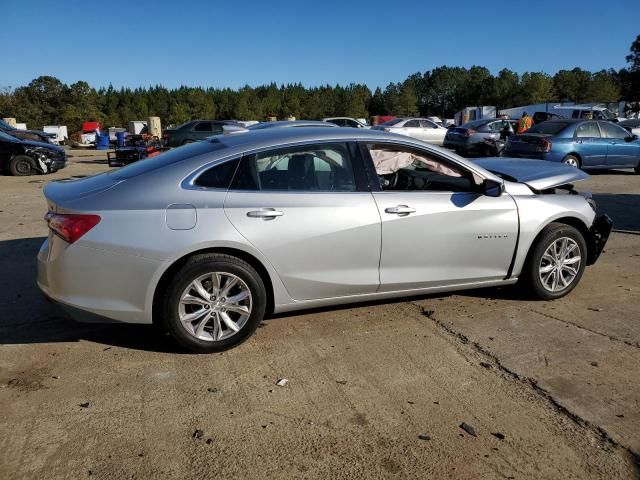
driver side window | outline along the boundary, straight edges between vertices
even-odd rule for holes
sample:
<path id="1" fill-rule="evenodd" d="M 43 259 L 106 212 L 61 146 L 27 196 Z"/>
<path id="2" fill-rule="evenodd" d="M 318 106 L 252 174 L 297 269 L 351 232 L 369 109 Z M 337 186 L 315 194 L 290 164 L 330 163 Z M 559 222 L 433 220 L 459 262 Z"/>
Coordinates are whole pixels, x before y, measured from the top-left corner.
<path id="1" fill-rule="evenodd" d="M 367 146 L 383 191 L 432 191 L 455 192 L 475 192 L 477 188 L 471 174 L 453 163 L 426 151 L 401 145 L 383 144 L 368 144 Z"/>

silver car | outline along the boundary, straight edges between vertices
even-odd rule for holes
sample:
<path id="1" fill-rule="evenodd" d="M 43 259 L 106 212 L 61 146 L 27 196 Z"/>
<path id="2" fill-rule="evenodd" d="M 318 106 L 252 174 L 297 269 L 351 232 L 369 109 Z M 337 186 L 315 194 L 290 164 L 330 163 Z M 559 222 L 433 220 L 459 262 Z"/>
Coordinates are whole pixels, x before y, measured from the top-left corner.
<path id="1" fill-rule="evenodd" d="M 447 132 L 447 129 L 431 120 L 424 118 L 396 118 L 371 128 L 378 130 L 409 136 L 426 142 L 438 145 L 442 145 Z"/>
<path id="2" fill-rule="evenodd" d="M 160 324 L 184 347 L 197 352 L 214 352 L 234 346 L 251 335 L 265 315 L 318 307 L 472 288 L 510 285 L 520 281 L 536 298 L 553 299 L 565 295 L 577 285 L 587 265 L 596 262 L 612 227 L 607 216 L 596 217 L 595 206 L 589 195 L 576 193 L 570 183 L 589 177 L 585 172 L 565 165 L 533 160 L 491 159 L 470 162 L 448 151 L 413 139 L 374 130 L 334 128 L 276 128 L 219 135 L 110 172 L 83 179 L 47 183 L 44 190 L 50 232 L 38 255 L 38 284 L 44 294 L 78 320 Z"/>

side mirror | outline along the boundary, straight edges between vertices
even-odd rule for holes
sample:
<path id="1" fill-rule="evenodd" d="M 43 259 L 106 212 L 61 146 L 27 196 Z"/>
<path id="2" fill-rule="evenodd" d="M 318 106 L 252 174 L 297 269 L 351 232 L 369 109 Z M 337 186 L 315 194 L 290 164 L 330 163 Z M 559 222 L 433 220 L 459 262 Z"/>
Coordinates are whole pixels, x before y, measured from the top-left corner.
<path id="1" fill-rule="evenodd" d="M 492 197 L 500 197 L 504 191 L 504 183 L 495 181 L 489 179 L 485 179 L 483 183 L 484 195 Z"/>
<path id="2" fill-rule="evenodd" d="M 637 140 L 638 138 L 638 136 L 634 134 L 633 134 L 626 137 L 625 136 L 625 141 L 627 142 L 631 142 Z"/>

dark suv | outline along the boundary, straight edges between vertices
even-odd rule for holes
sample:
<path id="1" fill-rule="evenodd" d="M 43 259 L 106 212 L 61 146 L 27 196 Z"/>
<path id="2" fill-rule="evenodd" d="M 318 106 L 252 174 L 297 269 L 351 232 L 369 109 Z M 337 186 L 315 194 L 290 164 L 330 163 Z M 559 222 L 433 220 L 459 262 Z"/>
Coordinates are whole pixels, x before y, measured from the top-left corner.
<path id="1" fill-rule="evenodd" d="M 192 121 L 184 123 L 174 128 L 166 129 L 163 133 L 163 141 L 165 146 L 175 147 L 194 142 L 203 140 L 213 135 L 222 134 L 224 125 L 231 125 L 240 126 L 237 122 L 230 120 L 217 121 L 215 120 L 192 120 Z"/>

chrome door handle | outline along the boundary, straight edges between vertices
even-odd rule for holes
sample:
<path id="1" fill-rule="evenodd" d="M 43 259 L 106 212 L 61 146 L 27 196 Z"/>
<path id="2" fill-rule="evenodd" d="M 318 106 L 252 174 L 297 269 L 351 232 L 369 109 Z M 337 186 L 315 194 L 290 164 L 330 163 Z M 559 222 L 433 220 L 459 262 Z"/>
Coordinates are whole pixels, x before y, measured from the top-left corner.
<path id="1" fill-rule="evenodd" d="M 282 216 L 285 214 L 281 211 L 279 211 L 272 208 L 264 208 L 262 209 L 248 212 L 247 215 L 249 217 L 255 218 L 272 219 L 276 217 Z"/>
<path id="2" fill-rule="evenodd" d="M 417 209 L 404 205 L 398 205 L 398 206 L 386 208 L 385 212 L 390 214 L 407 215 L 411 213 L 415 213 Z"/>

